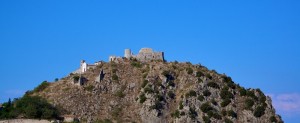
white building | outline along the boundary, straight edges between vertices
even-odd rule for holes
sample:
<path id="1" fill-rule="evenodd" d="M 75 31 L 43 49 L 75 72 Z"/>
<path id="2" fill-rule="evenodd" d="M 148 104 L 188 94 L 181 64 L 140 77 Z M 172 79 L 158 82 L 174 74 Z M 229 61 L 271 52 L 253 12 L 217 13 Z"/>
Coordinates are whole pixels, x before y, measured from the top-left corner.
<path id="1" fill-rule="evenodd" d="M 89 69 L 94 69 L 96 66 L 101 64 L 103 62 L 101 61 L 97 62 L 93 64 L 88 64 L 84 61 L 86 60 L 81 60 L 80 64 L 80 68 L 73 72 L 74 73 L 81 74 L 85 72 Z"/>

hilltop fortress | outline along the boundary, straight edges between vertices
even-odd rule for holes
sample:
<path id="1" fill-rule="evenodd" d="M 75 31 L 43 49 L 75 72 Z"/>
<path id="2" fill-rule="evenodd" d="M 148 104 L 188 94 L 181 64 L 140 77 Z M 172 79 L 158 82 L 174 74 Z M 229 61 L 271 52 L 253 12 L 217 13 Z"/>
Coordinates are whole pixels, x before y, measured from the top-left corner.
<path id="1" fill-rule="evenodd" d="M 124 58 L 129 59 L 135 59 L 142 62 L 148 62 L 154 60 L 159 60 L 164 61 L 164 53 L 162 52 L 155 52 L 150 48 L 142 48 L 137 55 L 134 55 L 131 51 L 130 49 L 125 49 L 125 52 L 124 57 L 120 57 L 112 56 L 109 57 L 109 61 L 116 61 L 124 59 Z"/>
<path id="2" fill-rule="evenodd" d="M 109 62 L 114 62 L 118 63 L 124 61 L 125 59 L 129 60 L 131 59 L 135 59 L 141 62 L 149 62 L 155 60 L 160 61 L 164 61 L 164 52 L 155 52 L 150 48 L 141 48 L 138 54 L 134 55 L 131 51 L 131 49 L 125 49 L 125 52 L 124 57 L 116 56 L 109 56 Z M 102 64 L 102 61 L 96 62 L 93 64 L 87 64 L 85 60 L 81 60 L 80 64 L 80 68 L 73 72 L 73 73 L 77 73 L 79 74 L 83 73 L 89 69 L 95 68 L 97 65 Z"/>

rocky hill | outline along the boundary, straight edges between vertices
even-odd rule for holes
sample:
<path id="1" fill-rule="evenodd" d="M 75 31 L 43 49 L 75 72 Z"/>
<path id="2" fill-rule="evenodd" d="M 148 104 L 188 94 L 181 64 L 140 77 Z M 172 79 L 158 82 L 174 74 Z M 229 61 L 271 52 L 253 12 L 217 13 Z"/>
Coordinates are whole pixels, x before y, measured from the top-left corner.
<path id="1" fill-rule="evenodd" d="M 220 74 L 213 70 L 209 70 L 205 67 L 200 65 L 194 65 L 190 63 L 167 62 L 155 61 L 144 63 L 139 62 L 135 60 L 125 60 L 119 63 L 111 62 L 107 63 L 103 62 L 93 69 L 90 69 L 81 75 L 76 74 L 72 74 L 48 85 L 43 90 L 29 94 L 43 97 L 56 107 L 63 109 L 62 116 L 79 118 L 81 122 L 127 122 L 162 123 L 173 122 L 177 123 L 194 122 L 240 123 L 251 122 L 260 123 L 283 122 L 278 114 L 277 116 L 272 105 L 270 97 L 265 96 L 263 92 L 258 89 L 246 89 L 233 82 L 231 78 L 223 74 Z M 104 74 L 100 74 L 102 69 Z M 98 82 L 100 77 L 102 81 Z M 80 81 L 81 84 L 75 84 Z"/>

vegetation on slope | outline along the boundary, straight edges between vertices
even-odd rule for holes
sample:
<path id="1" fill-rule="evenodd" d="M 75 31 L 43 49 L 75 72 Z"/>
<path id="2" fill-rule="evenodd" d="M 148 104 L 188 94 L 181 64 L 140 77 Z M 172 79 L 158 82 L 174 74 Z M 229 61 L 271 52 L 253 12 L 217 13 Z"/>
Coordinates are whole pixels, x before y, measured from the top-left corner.
<path id="1" fill-rule="evenodd" d="M 44 99 L 38 96 L 30 96 L 29 94 L 34 93 L 32 92 L 37 92 L 41 91 L 46 88 L 49 84 L 48 82 L 44 81 L 37 87 L 32 91 L 27 92 L 22 98 L 17 98 L 12 101 L 10 99 L 2 105 L 3 107 L 0 111 L 0 119 L 10 119 L 19 118 L 38 119 L 57 119 L 59 115 L 59 111 L 53 106 L 50 104 Z"/>

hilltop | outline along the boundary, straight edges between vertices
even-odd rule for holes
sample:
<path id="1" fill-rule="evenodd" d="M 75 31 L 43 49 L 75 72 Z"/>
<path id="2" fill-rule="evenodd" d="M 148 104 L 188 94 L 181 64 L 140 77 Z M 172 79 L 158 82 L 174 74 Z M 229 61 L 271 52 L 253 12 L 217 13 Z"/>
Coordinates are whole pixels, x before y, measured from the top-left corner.
<path id="1" fill-rule="evenodd" d="M 266 96 L 260 89 L 247 89 L 233 82 L 231 78 L 223 74 L 219 74 L 214 70 L 210 70 L 201 65 L 194 65 L 188 62 L 184 63 L 159 61 L 141 62 L 136 59 L 125 59 L 121 62 L 102 62 L 94 67 L 87 70 L 83 73 L 77 74 L 72 73 L 66 77 L 61 79 L 56 82 L 50 83 L 40 91 L 32 92 L 29 95 L 43 97 L 55 106 L 63 109 L 62 116 L 76 118 L 83 122 L 101 121 L 128 122 L 147 122 L 151 123 L 166 122 L 224 122 L 228 123 L 235 122 L 282 122 L 280 116 L 276 114 L 274 107 L 272 105 L 270 97 Z M 81 84 L 76 84 L 80 81 Z M 101 80 L 98 78 L 102 76 Z"/>

